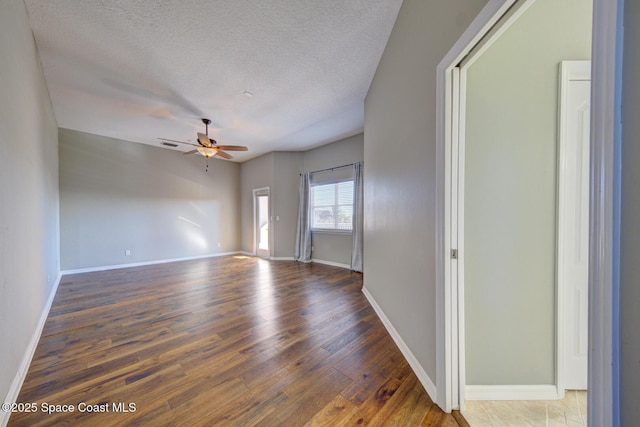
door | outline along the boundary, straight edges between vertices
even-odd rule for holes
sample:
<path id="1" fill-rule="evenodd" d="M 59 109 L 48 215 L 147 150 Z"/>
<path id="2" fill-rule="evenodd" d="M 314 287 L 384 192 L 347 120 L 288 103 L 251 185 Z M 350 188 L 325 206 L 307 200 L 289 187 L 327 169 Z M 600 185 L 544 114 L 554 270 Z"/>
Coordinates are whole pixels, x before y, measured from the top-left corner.
<path id="1" fill-rule="evenodd" d="M 254 251 L 257 256 L 268 258 L 270 255 L 270 231 L 269 196 L 269 189 L 267 188 L 253 190 L 254 196 Z"/>
<path id="2" fill-rule="evenodd" d="M 560 95 L 560 126 L 558 236 L 558 288 L 559 310 L 558 317 L 560 384 L 563 389 L 587 390 L 588 312 L 588 267 L 589 249 L 588 245 L 589 221 L 589 147 L 590 125 L 590 61 L 563 61 L 561 65 Z"/>

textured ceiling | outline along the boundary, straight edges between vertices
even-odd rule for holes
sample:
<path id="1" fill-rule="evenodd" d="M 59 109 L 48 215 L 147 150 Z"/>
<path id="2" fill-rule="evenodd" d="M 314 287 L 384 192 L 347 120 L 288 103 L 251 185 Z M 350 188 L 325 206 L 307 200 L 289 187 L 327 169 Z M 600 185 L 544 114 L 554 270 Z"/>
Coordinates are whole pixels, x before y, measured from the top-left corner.
<path id="1" fill-rule="evenodd" d="M 57 120 L 61 127 L 157 146 L 159 137 L 195 141 L 197 131 L 204 131 L 200 117 L 211 118 L 210 136 L 221 144 L 248 145 L 249 153 L 233 153 L 236 161 L 244 161 L 270 151 L 285 150 L 304 150 L 359 133 L 363 128 L 363 102 L 403 0 L 25 0 Z"/>

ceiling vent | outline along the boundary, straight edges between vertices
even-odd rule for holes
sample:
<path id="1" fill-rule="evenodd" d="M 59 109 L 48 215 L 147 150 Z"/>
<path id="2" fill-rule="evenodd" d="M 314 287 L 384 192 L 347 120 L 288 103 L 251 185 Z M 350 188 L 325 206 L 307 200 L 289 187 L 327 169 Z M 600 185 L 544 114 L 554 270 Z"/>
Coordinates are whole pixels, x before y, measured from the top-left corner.
<path id="1" fill-rule="evenodd" d="M 164 142 L 161 142 L 161 146 L 162 145 L 175 148 L 175 147 L 179 146 L 178 145 L 174 143 L 166 142 L 162 141 Z"/>

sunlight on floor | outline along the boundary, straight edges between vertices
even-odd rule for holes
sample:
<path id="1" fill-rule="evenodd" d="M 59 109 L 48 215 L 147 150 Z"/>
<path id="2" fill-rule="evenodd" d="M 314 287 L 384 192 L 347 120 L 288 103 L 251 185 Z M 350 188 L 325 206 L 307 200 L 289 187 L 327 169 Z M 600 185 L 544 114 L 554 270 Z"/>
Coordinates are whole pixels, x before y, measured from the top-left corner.
<path id="1" fill-rule="evenodd" d="M 472 427 L 535 426 L 557 426 L 582 427 L 586 426 L 587 412 L 587 391 L 567 391 L 563 400 L 541 401 L 466 401 L 466 409 L 461 413 Z"/>

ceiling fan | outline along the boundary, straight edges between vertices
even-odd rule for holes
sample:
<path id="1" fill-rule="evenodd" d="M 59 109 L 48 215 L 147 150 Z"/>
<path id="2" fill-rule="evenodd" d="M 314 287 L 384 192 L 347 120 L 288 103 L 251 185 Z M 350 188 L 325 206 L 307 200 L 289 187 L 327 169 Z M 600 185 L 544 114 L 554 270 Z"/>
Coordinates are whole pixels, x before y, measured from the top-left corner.
<path id="1" fill-rule="evenodd" d="M 188 155 L 198 153 L 207 158 L 218 156 L 225 159 L 232 159 L 233 157 L 225 151 L 246 151 L 248 150 L 246 146 L 227 145 L 218 145 L 217 141 L 208 137 L 208 126 L 211 122 L 211 120 L 206 118 L 201 118 L 206 127 L 206 133 L 204 134 L 199 132 L 197 133 L 198 139 L 198 144 L 162 138 L 158 138 L 159 140 L 189 145 L 197 147 L 196 149 L 183 153 L 184 155 Z"/>

